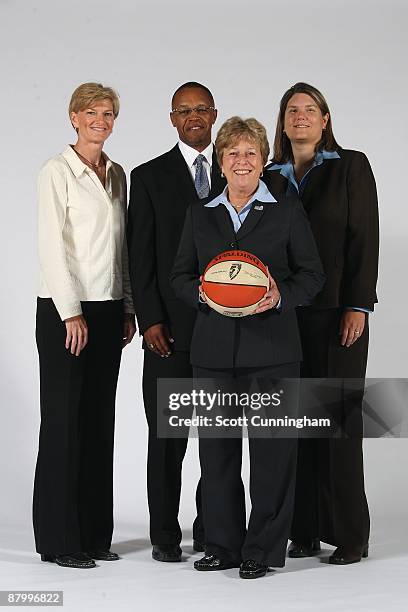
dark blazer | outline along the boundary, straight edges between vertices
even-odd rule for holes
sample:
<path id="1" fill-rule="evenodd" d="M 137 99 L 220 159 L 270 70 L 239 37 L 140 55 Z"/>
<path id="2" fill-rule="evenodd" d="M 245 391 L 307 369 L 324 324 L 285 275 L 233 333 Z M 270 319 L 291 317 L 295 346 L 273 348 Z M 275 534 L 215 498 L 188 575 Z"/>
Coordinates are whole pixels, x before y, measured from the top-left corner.
<path id="1" fill-rule="evenodd" d="M 298 200 L 281 196 L 276 203 L 255 202 L 239 231 L 236 235 L 229 214 L 224 205 L 207 208 L 201 205 L 192 205 L 188 210 L 179 248 L 170 279 L 177 295 L 198 312 L 191 347 L 191 361 L 193 365 L 211 368 L 258 367 L 301 361 L 301 350 L 294 307 L 311 300 L 324 284 L 324 276 L 311 230 L 302 206 Z M 282 302 L 281 311 L 272 309 L 264 313 L 237 319 L 224 316 L 198 301 L 199 278 L 209 261 L 219 253 L 230 249 L 241 249 L 253 253 L 268 267 L 280 290 Z"/>
<path id="2" fill-rule="evenodd" d="M 133 299 L 140 333 L 142 334 L 152 325 L 162 322 L 167 324 L 175 341 L 174 350 L 189 350 L 192 331 L 196 314 L 194 309 L 187 306 L 176 297 L 169 283 L 169 276 L 177 250 L 187 208 L 190 203 L 198 200 L 193 180 L 178 144 L 168 152 L 135 168 L 131 173 L 130 192 L 130 200 L 128 212 L 128 235 L 129 265 Z M 211 192 L 212 198 L 223 190 L 226 182 L 221 177 L 214 151 L 212 167 Z"/>
<path id="3" fill-rule="evenodd" d="M 345 306 L 355 306 L 372 310 L 377 301 L 376 286 L 378 267 L 379 234 L 378 221 L 378 207 L 375 181 L 369 162 L 363 153 L 357 151 L 338 149 L 340 159 L 328 159 L 311 170 L 304 189 L 300 197 L 308 216 L 327 278 L 323 291 L 313 300 L 313 306 L 320 308 L 329 308 Z M 278 170 L 270 170 L 266 167 L 263 179 L 272 193 L 286 193 L 288 181 Z"/>

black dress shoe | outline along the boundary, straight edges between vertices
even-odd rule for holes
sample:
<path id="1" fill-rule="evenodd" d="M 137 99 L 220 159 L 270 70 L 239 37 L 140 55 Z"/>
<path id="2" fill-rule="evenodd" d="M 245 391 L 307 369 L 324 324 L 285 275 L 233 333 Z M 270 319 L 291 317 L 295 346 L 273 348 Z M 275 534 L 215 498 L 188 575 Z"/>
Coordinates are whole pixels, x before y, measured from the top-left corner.
<path id="1" fill-rule="evenodd" d="M 239 567 L 240 566 L 239 562 L 235 562 L 227 560 L 223 560 L 218 557 L 214 555 L 205 555 L 204 557 L 194 562 L 194 568 L 199 571 L 215 571 L 222 570 Z"/>
<path id="2" fill-rule="evenodd" d="M 204 552 L 205 550 L 205 544 L 197 540 L 193 540 L 193 550 L 196 552 Z"/>
<path id="3" fill-rule="evenodd" d="M 90 551 L 86 554 L 88 554 L 90 558 L 98 560 L 107 561 L 112 561 L 119 560 L 120 558 L 118 554 L 109 550 L 99 549 L 101 550 L 91 551 Z"/>
<path id="4" fill-rule="evenodd" d="M 359 562 L 361 561 L 361 558 L 368 558 L 368 543 L 362 547 L 353 547 L 341 546 L 337 548 L 334 552 L 329 558 L 329 563 L 337 565 L 346 565 Z"/>
<path id="5" fill-rule="evenodd" d="M 170 546 L 166 546 L 153 545 L 152 552 L 152 558 L 157 561 L 166 562 L 180 562 L 181 560 L 182 551 L 179 545 Z"/>
<path id="6" fill-rule="evenodd" d="M 96 567 L 94 560 L 89 557 L 86 553 L 72 553 L 68 554 L 61 555 L 41 554 L 41 560 L 44 561 L 53 562 L 63 567 L 75 568 L 84 569 L 92 568 Z"/>
<path id="7" fill-rule="evenodd" d="M 239 576 L 244 579 L 253 579 L 265 576 L 268 570 L 268 566 L 257 562 L 253 560 L 246 560 L 241 564 L 239 572 Z"/>
<path id="8" fill-rule="evenodd" d="M 306 543 L 301 543 L 293 541 L 290 545 L 288 551 L 288 557 L 293 558 L 301 558 L 310 557 L 316 555 L 321 550 L 320 543 L 319 539 L 314 539 L 310 542 Z"/>

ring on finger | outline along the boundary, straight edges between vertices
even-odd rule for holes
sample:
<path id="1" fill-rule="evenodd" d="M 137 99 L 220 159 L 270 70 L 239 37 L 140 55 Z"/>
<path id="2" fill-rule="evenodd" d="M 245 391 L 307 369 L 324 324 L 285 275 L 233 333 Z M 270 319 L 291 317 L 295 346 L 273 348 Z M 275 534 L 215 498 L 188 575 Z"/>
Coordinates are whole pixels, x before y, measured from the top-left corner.
<path id="1" fill-rule="evenodd" d="M 149 346 L 148 347 L 152 350 L 154 350 L 155 346 L 155 345 L 151 343 L 147 345 Z"/>
<path id="2" fill-rule="evenodd" d="M 360 333 L 360 331 L 359 330 L 355 330 L 354 333 L 355 335 L 359 335 Z"/>

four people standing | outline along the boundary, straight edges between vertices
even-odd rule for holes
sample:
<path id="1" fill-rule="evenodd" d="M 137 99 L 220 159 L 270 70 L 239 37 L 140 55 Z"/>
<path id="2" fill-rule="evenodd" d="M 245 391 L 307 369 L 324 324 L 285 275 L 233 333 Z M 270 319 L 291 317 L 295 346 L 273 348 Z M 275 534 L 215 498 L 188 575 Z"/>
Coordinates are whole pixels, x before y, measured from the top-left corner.
<path id="1" fill-rule="evenodd" d="M 329 112 L 323 96 L 313 87 L 297 83 L 282 99 L 275 141 L 273 162 L 259 181 L 269 150 L 265 130 L 257 121 L 232 118 L 220 130 L 214 151 L 210 134 L 217 115 L 211 91 L 197 82 L 188 82 L 177 89 L 172 99 L 171 121 L 180 138 L 172 150 L 132 170 L 128 225 L 130 282 L 144 350 L 143 395 L 149 430 L 147 477 L 152 557 L 159 561 L 181 561 L 181 532 L 178 520 L 182 463 L 188 439 L 157 438 L 157 379 L 162 378 L 192 378 L 191 360 L 197 377 L 297 376 L 301 355 L 297 328 L 299 324 L 303 353 L 302 376 L 359 377 L 363 394 L 368 341 L 367 312 L 374 308 L 378 247 L 378 227 L 375 185 L 367 159 L 361 153 L 342 150 L 334 140 Z M 70 103 L 70 117 L 79 141 L 45 166 L 40 175 L 40 255 L 43 278 L 37 313 L 37 341 L 40 357 L 42 419 L 34 498 L 34 524 L 38 551 L 47 559 L 71 567 L 94 567 L 94 559 L 117 559 L 109 549 L 112 531 L 112 462 L 114 398 L 122 344 L 131 340 L 135 331 L 124 235 L 126 184 L 123 170 L 102 152 L 103 143 L 110 134 L 120 106 L 115 92 L 94 83 L 78 87 Z M 197 487 L 197 517 L 193 526 L 194 550 L 207 552 L 194 566 L 199 570 L 223 569 L 243 563 L 240 573 L 245 579 L 265 575 L 268 565 L 283 566 L 294 494 L 296 446 L 293 440 L 250 439 L 251 461 L 255 477 L 251 483 L 252 513 L 247 532 L 240 474 L 241 440 L 200 439 L 202 485 Z M 345 440 L 301 440 L 290 556 L 306 556 L 318 550 L 319 538 L 338 547 L 330 561 L 350 564 L 365 555 L 368 538 L 368 511 L 364 493 L 361 439 Z M 199 275 L 210 259 L 221 251 L 233 248 L 252 250 L 269 266 L 271 286 L 256 314 L 238 322 L 221 316 L 199 301 Z M 323 277 L 311 230 L 298 198 L 303 201 L 327 277 L 326 285 L 311 305 L 298 310 L 297 323 L 293 307 L 310 302 L 323 285 Z M 264 468 L 278 455 L 285 465 L 280 476 Z M 104 511 L 95 518 L 91 510 L 91 499 L 97 499 Z M 219 515 L 220 498 L 232 509 L 229 517 Z M 343 477 L 353 484 L 351 499 L 345 497 Z M 60 497 L 55 514 L 51 499 L 53 486 Z M 322 460 L 331 467 L 325 473 L 318 461 Z M 94 407 L 97 402 L 105 408 L 96 415 Z M 172 288 L 169 278 L 175 258 Z M 273 495 L 279 477 L 279 496 Z M 228 464 L 228 477 L 222 470 Z"/>

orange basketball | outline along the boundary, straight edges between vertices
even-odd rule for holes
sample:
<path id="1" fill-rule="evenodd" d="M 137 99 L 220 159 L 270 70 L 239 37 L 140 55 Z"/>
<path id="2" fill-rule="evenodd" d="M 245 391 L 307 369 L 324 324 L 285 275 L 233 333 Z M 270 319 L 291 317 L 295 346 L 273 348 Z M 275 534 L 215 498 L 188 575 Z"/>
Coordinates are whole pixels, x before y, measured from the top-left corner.
<path id="1" fill-rule="evenodd" d="M 232 317 L 242 317 L 252 314 L 264 296 L 269 287 L 269 281 L 267 268 L 256 256 L 246 251 L 234 250 L 221 253 L 211 260 L 204 271 L 202 286 L 208 305 L 221 314 Z"/>

